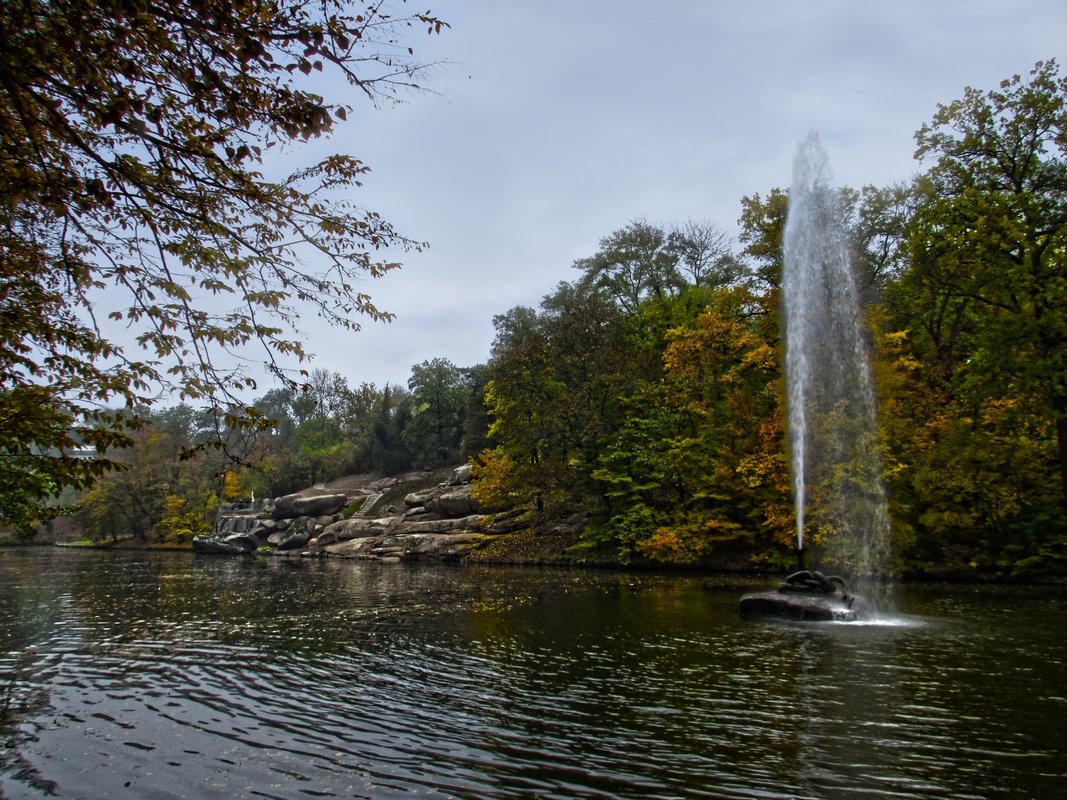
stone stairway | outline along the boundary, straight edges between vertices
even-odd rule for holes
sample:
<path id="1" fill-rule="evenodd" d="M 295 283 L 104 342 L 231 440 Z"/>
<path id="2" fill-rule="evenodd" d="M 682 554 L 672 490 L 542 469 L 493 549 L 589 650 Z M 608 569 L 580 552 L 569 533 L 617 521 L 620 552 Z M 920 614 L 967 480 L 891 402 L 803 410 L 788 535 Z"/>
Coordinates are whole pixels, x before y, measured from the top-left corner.
<path id="1" fill-rule="evenodd" d="M 354 514 L 353 517 L 369 518 L 374 507 L 382 497 L 382 492 L 372 492 L 367 494 L 364 502 L 359 511 Z"/>

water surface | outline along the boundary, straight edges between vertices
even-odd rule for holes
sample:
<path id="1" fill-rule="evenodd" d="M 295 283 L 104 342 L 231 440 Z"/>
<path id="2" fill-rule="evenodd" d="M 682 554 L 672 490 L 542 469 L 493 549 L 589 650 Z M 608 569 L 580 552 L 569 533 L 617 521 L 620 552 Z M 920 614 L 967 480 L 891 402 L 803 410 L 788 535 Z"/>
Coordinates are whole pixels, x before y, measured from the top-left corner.
<path id="1" fill-rule="evenodd" d="M 36 549 L 0 552 L 0 797 L 128 798 L 926 798 L 1063 797 L 1067 775 L 1067 591 L 1047 588 L 909 587 L 896 599 L 902 614 L 880 625 L 746 623 L 736 615 L 739 596 L 762 585 L 708 577 L 508 568 L 383 565 L 365 562 L 203 557 L 177 553 L 129 554 Z"/>

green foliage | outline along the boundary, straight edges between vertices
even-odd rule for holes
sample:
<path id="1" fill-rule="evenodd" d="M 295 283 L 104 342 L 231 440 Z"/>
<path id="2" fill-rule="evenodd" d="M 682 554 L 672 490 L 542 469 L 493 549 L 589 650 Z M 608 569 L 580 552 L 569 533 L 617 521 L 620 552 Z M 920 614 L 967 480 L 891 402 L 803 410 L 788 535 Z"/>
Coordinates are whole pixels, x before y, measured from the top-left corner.
<path id="1" fill-rule="evenodd" d="M 78 514 L 83 528 L 93 539 L 104 540 L 130 535 L 147 542 L 153 534 L 159 539 L 187 540 L 197 533 L 204 532 L 226 484 L 234 485 L 226 476 L 235 475 L 225 454 L 213 449 L 198 451 L 194 449 L 198 435 L 207 435 L 195 423 L 195 417 L 178 408 L 162 412 L 144 412 L 142 425 L 130 434 L 129 446 L 114 451 L 112 458 L 117 468 L 101 475 L 81 496 L 78 503 Z M 187 424 L 174 424 L 183 418 Z"/>
<path id="2" fill-rule="evenodd" d="M 612 535 L 625 550 L 666 562 L 693 563 L 724 549 L 735 549 L 742 539 L 751 556 L 763 556 L 778 543 L 787 542 L 791 516 L 783 451 L 778 360 L 774 347 L 762 338 L 759 317 L 746 313 L 754 298 L 744 289 L 719 292 L 695 318 L 671 331 L 663 355 L 663 380 L 646 384 L 628 400 L 626 419 L 618 433 L 605 443 L 594 477 L 603 484 L 610 516 L 594 535 Z"/>
<path id="3" fill-rule="evenodd" d="M 164 498 L 159 522 L 154 527 L 155 533 L 159 541 L 183 544 L 190 542 L 195 536 L 210 533 L 219 498 L 211 491 L 195 497 L 184 497 L 170 494 Z"/>
<path id="4" fill-rule="evenodd" d="M 495 446 L 483 460 L 495 497 L 530 497 L 539 511 L 557 515 L 596 496 L 591 474 L 595 464 L 598 442 L 619 423 L 619 399 L 633 383 L 631 349 L 620 309 L 603 291 L 561 283 L 555 293 L 543 299 L 540 313 L 521 307 L 494 319 L 497 329 L 484 397 L 492 421 L 488 434 Z"/>
<path id="5" fill-rule="evenodd" d="M 781 287 L 784 234 L 788 207 L 788 194 L 775 187 L 764 200 L 758 193 L 741 199 L 742 212 L 739 222 L 741 226 L 740 243 L 744 245 L 743 254 L 754 262 L 753 272 L 756 284 L 760 291 L 774 293 Z"/>
<path id="6" fill-rule="evenodd" d="M 534 522 L 549 523 L 581 510 L 590 520 L 577 545 L 621 558 L 665 563 L 788 566 L 794 521 L 785 448 L 778 313 L 782 237 L 789 197 L 778 189 L 742 199 L 738 254 L 713 228 L 695 223 L 667 230 L 639 220 L 601 240 L 599 252 L 575 263 L 583 277 L 556 287 L 536 308 L 518 307 L 495 318 L 496 335 L 489 364 L 468 371 L 436 358 L 414 366 L 408 388 L 349 385 L 340 375 L 314 370 L 303 385 L 269 391 L 249 409 L 231 406 L 203 416 L 182 405 L 163 412 L 90 417 L 67 402 L 71 382 L 49 390 L 23 380 L 0 391 L 0 515 L 29 529 L 39 498 L 66 486 L 90 487 L 103 465 L 73 459 L 73 447 L 87 443 L 127 470 L 109 473 L 82 496 L 82 516 L 93 533 L 187 537 L 206 523 L 205 499 L 226 490 L 227 454 L 241 459 L 240 490 L 276 496 L 346 472 L 397 471 L 419 464 L 445 464 L 475 453 L 473 495 L 486 506 L 529 509 Z M 898 565 L 906 569 L 948 569 L 1032 578 L 1067 572 L 1067 138 L 1067 84 L 1050 61 L 988 93 L 968 90 L 918 133 L 919 154 L 933 165 L 909 186 L 841 190 L 841 213 L 852 240 L 874 351 L 879 400 L 879 438 Z M 814 541 L 840 535 L 818 504 L 826 485 L 854 479 L 856 463 L 839 461 L 809 487 Z M 8 285 L 54 311 L 67 301 L 35 287 L 12 278 Z M 36 350 L 21 350 L 14 332 L 0 328 L 0 354 L 14 363 Z M 240 425 L 250 414 L 264 424 L 256 432 Z M 841 417 L 830 409 L 823 423 L 839 429 Z M 224 445 L 222 453 L 201 447 L 211 440 Z"/>
<path id="7" fill-rule="evenodd" d="M 919 155 L 934 165 L 913 187 L 914 212 L 905 226 L 907 267 L 887 292 L 893 323 L 907 335 L 897 343 L 895 359 L 908 365 L 911 381 L 896 385 L 895 409 L 908 421 L 901 425 L 890 419 L 894 435 L 887 439 L 895 456 L 894 491 L 907 498 L 906 524 L 916 530 L 915 558 L 926 563 L 949 562 L 1011 571 L 1013 564 L 1067 540 L 1067 84 L 1052 61 L 1037 64 L 1027 79 L 1015 76 L 990 93 L 967 88 L 962 99 L 940 107 L 932 122 L 918 131 Z"/>
<path id="8" fill-rule="evenodd" d="M 297 329 L 307 307 L 342 329 L 359 329 L 360 319 L 389 319 L 358 286 L 361 278 L 379 276 L 398 265 L 377 253 L 420 246 L 350 200 L 368 167 L 351 155 L 331 155 L 272 181 L 264 164 L 268 150 L 327 134 L 353 107 L 317 95 L 303 77 L 318 73 L 346 79 L 373 103 L 394 99 L 416 85 L 421 69 L 396 44 L 407 26 L 439 33 L 444 23 L 426 13 L 392 17 L 378 2 L 236 0 L 222 5 L 194 0 L 164 0 L 153 4 L 96 0 L 84 3 L 11 0 L 0 5 L 0 142 L 0 392 L 14 411 L 35 404 L 30 432 L 22 414 L 0 412 L 0 449 L 12 466 L 5 472 L 2 517 L 23 528 L 42 510 L 41 501 L 63 486 L 83 486 L 111 464 L 106 458 L 84 464 L 67 458 L 66 429 L 78 430 L 80 441 L 103 449 L 123 444 L 120 435 L 132 414 L 101 412 L 105 408 L 145 408 L 168 390 L 212 408 L 216 418 L 256 427 L 263 419 L 234 399 L 256 383 L 238 364 L 260 361 L 286 382 L 299 382 L 294 369 L 306 356 Z M 134 329 L 139 347 L 123 349 L 108 333 L 107 325 Z M 246 346 L 260 347 L 259 359 L 232 357 Z"/>
<path id="9" fill-rule="evenodd" d="M 435 358 L 414 366 L 407 386 L 411 392 L 412 414 L 402 433 L 414 461 L 430 468 L 443 466 L 458 461 L 472 390 L 470 382 L 463 372 L 446 359 Z"/>
<path id="10" fill-rule="evenodd" d="M 109 450 L 130 444 L 129 432 L 124 429 L 134 424 L 133 418 L 96 412 L 83 415 L 80 423 L 51 387 L 25 385 L 0 392 L 0 527 L 10 527 L 23 537 L 33 537 L 38 520 L 49 518 L 65 510 L 55 504 L 64 487 L 86 488 L 113 463 L 99 456 Z"/>
<path id="11" fill-rule="evenodd" d="M 242 475 L 242 486 L 262 497 L 286 494 L 316 483 L 347 474 L 376 471 L 392 474 L 411 468 L 412 458 L 403 433 L 411 419 L 411 397 L 404 389 L 387 385 L 381 389 L 367 382 L 353 389 L 343 376 L 323 370 L 314 370 L 304 390 L 280 389 L 271 391 L 255 402 L 255 408 L 270 421 L 265 430 L 245 444 L 241 458 L 248 463 Z"/>
<path id="12" fill-rule="evenodd" d="M 626 227 L 601 240 L 599 252 L 594 256 L 575 262 L 574 267 L 584 272 L 582 284 L 586 288 L 603 291 L 615 300 L 627 314 L 635 313 L 642 302 L 652 297 L 673 297 L 683 284 L 683 279 L 678 269 L 681 247 L 668 248 L 668 238 L 663 230 L 643 220 L 635 220 Z"/>

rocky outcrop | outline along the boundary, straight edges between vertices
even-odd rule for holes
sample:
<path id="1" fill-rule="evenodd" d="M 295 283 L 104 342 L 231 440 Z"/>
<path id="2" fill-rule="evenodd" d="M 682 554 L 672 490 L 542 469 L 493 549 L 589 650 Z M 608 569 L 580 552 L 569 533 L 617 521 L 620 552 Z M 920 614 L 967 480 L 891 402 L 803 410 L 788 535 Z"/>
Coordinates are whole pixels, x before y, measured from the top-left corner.
<path id="1" fill-rule="evenodd" d="M 276 520 L 304 517 L 316 517 L 337 514 L 348 504 L 348 497 L 344 494 L 329 494 L 306 496 L 299 494 L 292 494 L 275 499 L 272 517 Z"/>
<path id="2" fill-rule="evenodd" d="M 364 537 L 328 545 L 324 549 L 330 555 L 353 558 L 381 560 L 458 560 L 474 549 L 483 545 L 490 536 L 475 532 L 447 533 L 427 533 L 399 532 L 394 534 Z"/>
<path id="3" fill-rule="evenodd" d="M 200 552 L 223 553 L 246 553 L 269 547 L 272 552 L 288 555 L 325 555 L 341 557 L 386 560 L 449 560 L 461 558 L 472 550 L 484 545 L 497 531 L 491 530 L 486 517 L 471 494 L 471 467 L 465 465 L 456 469 L 447 480 L 434 488 L 410 493 L 404 499 L 402 508 L 388 508 L 386 516 L 371 516 L 382 493 L 399 485 L 396 478 L 384 479 L 363 487 L 358 494 L 295 494 L 282 497 L 252 511 L 229 509 L 220 514 L 215 536 L 194 539 L 194 548 Z M 362 496 L 364 506 L 346 516 L 341 513 L 351 501 Z"/>

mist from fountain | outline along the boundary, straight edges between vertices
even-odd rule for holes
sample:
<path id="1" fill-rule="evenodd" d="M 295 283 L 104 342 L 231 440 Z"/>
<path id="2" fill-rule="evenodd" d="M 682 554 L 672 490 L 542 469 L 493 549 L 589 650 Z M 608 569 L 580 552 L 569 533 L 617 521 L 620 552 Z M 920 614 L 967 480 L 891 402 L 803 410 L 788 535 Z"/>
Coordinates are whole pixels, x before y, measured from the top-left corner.
<path id="1" fill-rule="evenodd" d="M 830 187 L 831 174 L 828 159 L 815 131 L 799 144 L 796 155 L 784 239 L 782 291 L 789 446 L 796 515 L 796 542 L 799 554 L 812 544 L 824 563 L 818 568 L 840 571 L 865 584 L 863 591 L 876 607 L 886 608 L 882 582 L 871 579 L 887 575 L 891 569 L 889 522 L 877 443 L 874 393 L 849 242 L 844 227 L 840 193 Z"/>

